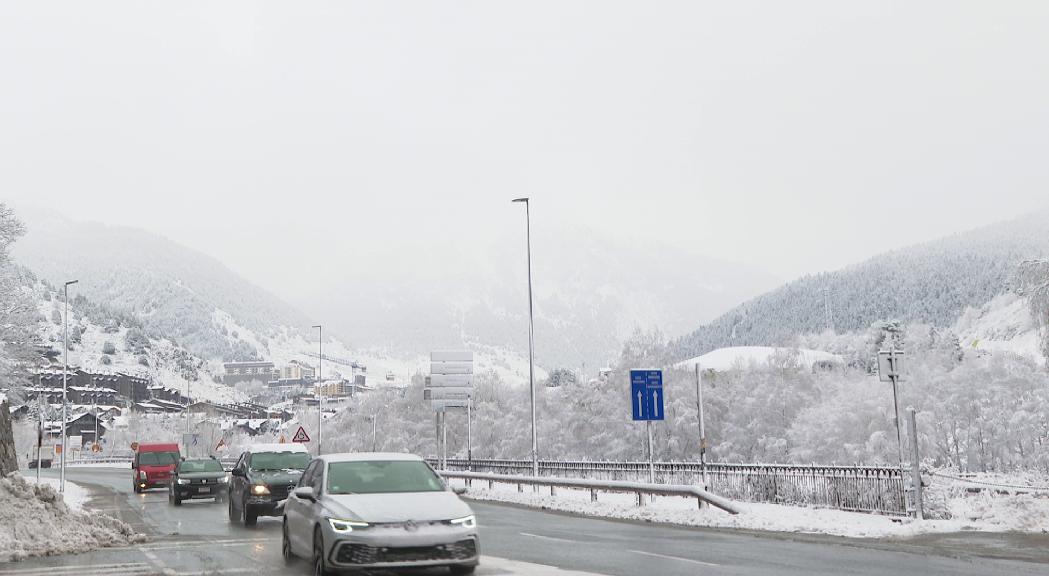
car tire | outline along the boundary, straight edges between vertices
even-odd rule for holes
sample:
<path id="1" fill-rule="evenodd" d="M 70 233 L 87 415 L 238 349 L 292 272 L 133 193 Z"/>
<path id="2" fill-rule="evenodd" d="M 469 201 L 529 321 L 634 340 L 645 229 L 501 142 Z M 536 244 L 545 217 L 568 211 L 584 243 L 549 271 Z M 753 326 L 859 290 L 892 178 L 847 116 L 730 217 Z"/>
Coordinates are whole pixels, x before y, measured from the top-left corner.
<path id="1" fill-rule="evenodd" d="M 475 565 L 454 565 L 449 567 L 450 573 L 457 576 L 466 575 L 470 575 L 475 573 L 477 566 Z"/>
<path id="2" fill-rule="evenodd" d="M 294 554 L 291 549 L 290 540 L 288 534 L 288 530 L 287 519 L 285 518 L 282 523 L 282 545 L 281 549 L 283 558 L 285 562 L 290 564 L 294 559 Z"/>
<path id="3" fill-rule="evenodd" d="M 172 503 L 176 506 L 181 506 L 182 502 L 182 499 L 176 494 L 175 494 L 172 499 Z"/>
<path id="4" fill-rule="evenodd" d="M 228 515 L 230 523 L 236 523 L 240 521 L 240 516 L 237 511 L 234 504 L 234 501 L 231 497 L 228 501 Z"/>
<path id="5" fill-rule="evenodd" d="M 241 513 L 243 518 L 243 522 L 246 527 L 252 527 L 256 526 L 258 514 L 250 509 L 250 507 L 245 504 L 242 506 Z"/>
<path id="6" fill-rule="evenodd" d="M 328 576 L 333 573 L 328 569 L 324 551 L 323 538 L 320 527 L 316 527 L 314 531 L 313 558 L 314 572 L 314 576 Z"/>
<path id="7" fill-rule="evenodd" d="M 133 491 L 136 495 L 137 494 L 141 493 L 142 491 L 139 486 L 138 482 L 133 480 Z"/>

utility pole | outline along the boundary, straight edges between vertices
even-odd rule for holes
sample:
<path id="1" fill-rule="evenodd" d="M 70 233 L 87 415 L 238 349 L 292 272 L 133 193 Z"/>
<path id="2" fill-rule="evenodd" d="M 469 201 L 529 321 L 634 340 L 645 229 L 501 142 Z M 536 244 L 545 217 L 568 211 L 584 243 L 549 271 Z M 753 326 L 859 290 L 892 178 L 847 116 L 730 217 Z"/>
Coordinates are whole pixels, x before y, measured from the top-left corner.
<path id="1" fill-rule="evenodd" d="M 695 366 L 695 373 L 697 393 L 697 405 L 700 439 L 700 458 L 703 489 L 708 490 L 709 486 L 705 454 L 706 453 L 707 443 L 705 433 L 704 408 L 701 372 L 700 364 L 697 362 Z"/>
<path id="2" fill-rule="evenodd" d="M 63 353 L 64 358 L 63 381 L 62 412 L 62 444 L 60 480 L 60 492 L 64 494 L 66 465 L 66 455 L 68 451 L 67 418 L 67 381 L 69 365 L 68 364 L 68 287 L 73 284 L 77 284 L 78 280 L 66 281 L 63 288 L 64 295 L 63 344 L 64 348 Z"/>
<path id="3" fill-rule="evenodd" d="M 318 361 L 317 376 L 316 380 L 319 385 L 316 389 L 318 408 L 317 448 L 318 456 L 323 454 L 322 444 L 323 440 L 322 422 L 323 418 L 323 394 L 322 363 L 323 355 L 322 351 L 323 333 L 322 325 L 316 325 L 312 327 L 318 329 Z"/>
<path id="4" fill-rule="evenodd" d="M 528 278 L 529 314 L 529 375 L 531 410 L 531 423 L 532 445 L 531 449 L 533 477 L 538 477 L 538 448 L 536 418 L 536 408 L 534 374 L 534 344 L 533 311 L 532 276 L 530 241 L 530 203 L 528 197 L 513 199 L 514 203 L 523 202 L 526 208 L 526 234 Z"/>

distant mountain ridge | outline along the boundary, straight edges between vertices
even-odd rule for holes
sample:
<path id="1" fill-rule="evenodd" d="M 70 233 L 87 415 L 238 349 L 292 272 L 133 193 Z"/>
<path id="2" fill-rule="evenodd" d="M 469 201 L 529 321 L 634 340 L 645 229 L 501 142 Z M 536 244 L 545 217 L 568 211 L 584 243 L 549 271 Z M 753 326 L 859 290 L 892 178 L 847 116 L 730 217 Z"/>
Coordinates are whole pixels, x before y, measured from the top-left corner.
<path id="1" fill-rule="evenodd" d="M 1049 212 L 1039 212 L 1019 218 L 883 254 L 840 270 L 801 278 L 746 302 L 671 344 L 674 357 L 680 360 L 730 346 L 772 346 L 788 344 L 797 335 L 819 332 L 830 327 L 840 332 L 863 330 L 876 320 L 891 319 L 920 322 L 939 327 L 953 326 L 967 307 L 980 307 L 1008 289 L 1006 284 L 1022 260 L 1049 257 Z"/>
<path id="2" fill-rule="evenodd" d="M 248 359 L 256 354 L 250 347 L 231 338 L 214 319 L 216 308 L 228 312 L 238 324 L 249 328 L 261 336 L 270 335 L 279 325 L 301 330 L 310 324 L 303 314 L 261 288 L 245 280 L 213 258 L 157 235 L 137 229 L 70 220 L 52 212 L 19 209 L 18 215 L 26 224 L 27 234 L 12 250 L 15 260 L 28 267 L 38 276 L 59 287 L 68 279 L 79 279 L 74 291 L 118 311 L 124 311 L 137 317 L 152 337 L 171 338 L 201 358 Z"/>

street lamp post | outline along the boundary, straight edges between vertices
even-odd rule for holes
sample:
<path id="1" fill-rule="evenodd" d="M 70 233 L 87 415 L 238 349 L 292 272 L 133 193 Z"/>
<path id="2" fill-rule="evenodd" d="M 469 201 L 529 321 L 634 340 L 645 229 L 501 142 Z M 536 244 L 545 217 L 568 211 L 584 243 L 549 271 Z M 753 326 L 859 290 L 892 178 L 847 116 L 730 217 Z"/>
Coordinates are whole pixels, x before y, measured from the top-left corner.
<path id="1" fill-rule="evenodd" d="M 63 382 L 62 411 L 62 445 L 60 479 L 60 492 L 64 494 L 65 480 L 66 456 L 68 449 L 67 420 L 67 388 L 68 366 L 68 287 L 73 284 L 77 284 L 78 280 L 66 281 L 63 286 L 64 294 L 63 343 L 64 348 L 63 353 L 64 357 Z"/>
<path id="2" fill-rule="evenodd" d="M 530 206 L 529 197 L 513 199 L 513 203 L 523 202 L 526 209 L 526 232 L 528 280 L 529 314 L 529 375 L 531 410 L 531 422 L 532 444 L 531 450 L 532 462 L 532 472 L 535 477 L 539 476 L 538 467 L 538 450 L 536 420 L 536 409 L 534 375 L 534 357 L 533 318 L 532 274 L 530 244 Z"/>
<path id="3" fill-rule="evenodd" d="M 322 368 L 322 360 L 323 354 L 322 352 L 323 330 L 321 325 L 316 325 L 312 327 L 318 329 L 318 360 L 317 381 L 319 385 L 317 389 L 318 414 L 317 445 L 318 455 L 323 454 L 322 447 L 323 434 L 322 430 L 323 408 L 323 391 Z"/>

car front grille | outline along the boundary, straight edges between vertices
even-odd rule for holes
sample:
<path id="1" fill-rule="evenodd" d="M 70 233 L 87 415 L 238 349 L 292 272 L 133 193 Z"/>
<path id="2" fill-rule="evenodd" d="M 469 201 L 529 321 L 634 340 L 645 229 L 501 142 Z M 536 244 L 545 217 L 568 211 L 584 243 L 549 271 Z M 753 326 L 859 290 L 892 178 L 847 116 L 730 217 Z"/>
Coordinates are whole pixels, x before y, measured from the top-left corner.
<path id="1" fill-rule="evenodd" d="M 366 565 L 390 563 L 436 561 L 463 561 L 471 559 L 477 555 L 476 541 L 472 539 L 464 539 L 451 544 L 419 547 L 376 547 L 359 544 L 344 544 L 339 548 L 336 558 L 340 564 Z"/>
<path id="2" fill-rule="evenodd" d="M 277 500 L 282 500 L 287 498 L 290 492 L 294 487 L 294 485 L 270 485 L 269 488 L 272 499 Z"/>

